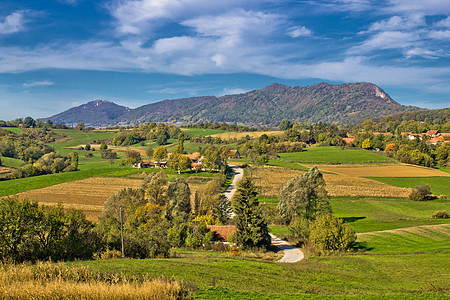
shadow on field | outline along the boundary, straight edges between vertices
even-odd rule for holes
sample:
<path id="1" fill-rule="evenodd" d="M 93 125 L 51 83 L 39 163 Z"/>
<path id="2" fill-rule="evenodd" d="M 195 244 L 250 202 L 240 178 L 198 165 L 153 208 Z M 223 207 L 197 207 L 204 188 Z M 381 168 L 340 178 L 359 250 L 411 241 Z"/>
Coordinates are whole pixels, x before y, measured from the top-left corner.
<path id="1" fill-rule="evenodd" d="M 344 217 L 340 218 L 343 219 L 345 223 L 350 223 L 355 222 L 362 219 L 364 219 L 367 217 Z"/>

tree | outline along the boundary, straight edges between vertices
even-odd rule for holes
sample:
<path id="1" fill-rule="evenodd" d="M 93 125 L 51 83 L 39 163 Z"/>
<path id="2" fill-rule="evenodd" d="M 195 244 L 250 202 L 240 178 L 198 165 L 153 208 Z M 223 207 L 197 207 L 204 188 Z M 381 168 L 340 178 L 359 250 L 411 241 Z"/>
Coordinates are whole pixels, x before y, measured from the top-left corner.
<path id="1" fill-rule="evenodd" d="M 311 219 L 315 219 L 318 215 L 331 213 L 331 206 L 330 206 L 323 176 L 315 166 L 301 176 L 290 179 L 280 190 L 278 196 L 279 200 L 278 209 L 280 210 L 280 214 L 288 224 L 296 217 Z"/>
<path id="2" fill-rule="evenodd" d="M 250 178 L 245 178 L 238 183 L 238 187 L 234 199 L 234 209 L 236 221 L 236 244 L 244 249 L 256 247 L 266 247 L 270 246 L 271 240 L 268 231 L 267 224 L 259 208 L 259 202 L 257 196 L 258 194 L 255 187 Z"/>
<path id="3" fill-rule="evenodd" d="M 177 153 L 173 155 L 171 159 L 170 164 L 173 170 L 176 170 L 180 174 L 181 171 L 188 169 L 191 167 L 191 162 L 190 158 L 179 153 Z"/>
<path id="4" fill-rule="evenodd" d="M 154 153 L 154 149 L 150 146 L 148 146 L 145 151 L 147 156 L 151 159 L 152 158 Z"/>
<path id="5" fill-rule="evenodd" d="M 365 139 L 362 143 L 362 148 L 365 149 L 372 149 L 373 147 L 373 146 L 372 142 L 370 138 Z"/>
<path id="6" fill-rule="evenodd" d="M 167 214 L 172 218 L 180 217 L 185 220 L 191 212 L 191 205 L 190 200 L 191 192 L 189 186 L 183 178 L 177 178 L 170 183 L 167 189 L 166 195 L 168 204 L 167 207 Z"/>
<path id="7" fill-rule="evenodd" d="M 83 130 L 85 127 L 85 123 L 83 122 L 79 122 L 78 124 L 77 122 L 76 128 L 80 130 Z"/>
<path id="8" fill-rule="evenodd" d="M 148 202 L 156 204 L 163 206 L 166 205 L 166 198 L 165 196 L 167 180 L 167 174 L 163 171 L 156 173 L 152 173 L 147 176 L 143 181 L 142 186 L 145 192 L 145 197 Z"/>
<path id="9" fill-rule="evenodd" d="M 79 157 L 78 152 L 76 151 L 74 152 L 73 152 L 71 160 L 71 164 L 75 171 L 76 170 L 78 169 Z"/>
<path id="10" fill-rule="evenodd" d="M 31 117 L 29 116 L 25 118 L 23 123 L 27 128 L 34 127 L 36 124 L 35 120 Z"/>
<path id="11" fill-rule="evenodd" d="M 153 158 L 158 161 L 162 161 L 166 159 L 168 155 L 167 149 L 166 148 L 161 146 L 156 149 L 153 154 Z"/>
<path id="12" fill-rule="evenodd" d="M 185 136 L 183 132 L 181 132 L 178 137 L 178 144 L 174 151 L 174 153 L 184 154 L 182 153 L 186 152 L 184 150 L 184 144 Z"/>
<path id="13" fill-rule="evenodd" d="M 409 199 L 415 201 L 421 201 L 428 200 L 431 198 L 431 194 L 430 187 L 429 185 L 419 185 L 414 188 L 409 196 Z"/>
<path id="14" fill-rule="evenodd" d="M 100 146 L 99 150 L 102 151 L 104 151 L 108 149 L 108 148 L 107 144 L 103 143 L 100 145 Z"/>
<path id="15" fill-rule="evenodd" d="M 286 120 L 282 120 L 279 126 L 279 130 L 284 131 L 285 131 L 292 128 L 293 124 L 291 121 L 284 119 Z"/>
<path id="16" fill-rule="evenodd" d="M 127 150 L 126 152 L 125 150 L 126 158 L 126 162 L 132 164 L 138 163 L 143 161 L 142 160 L 141 156 L 139 152 L 135 150 Z"/>

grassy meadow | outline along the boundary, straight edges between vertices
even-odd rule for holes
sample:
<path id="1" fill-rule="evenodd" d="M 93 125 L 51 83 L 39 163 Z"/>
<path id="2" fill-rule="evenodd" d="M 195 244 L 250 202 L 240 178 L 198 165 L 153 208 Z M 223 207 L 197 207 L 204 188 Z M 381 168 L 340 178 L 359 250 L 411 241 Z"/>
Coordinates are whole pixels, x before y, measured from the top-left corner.
<path id="1" fill-rule="evenodd" d="M 310 147 L 301 152 L 291 153 L 280 153 L 279 155 L 282 160 L 300 163 L 315 164 L 344 164 L 367 163 L 395 162 L 395 160 L 386 156 L 382 153 L 377 153 L 375 152 L 357 149 L 344 149 L 337 147 L 330 147 Z"/>
<path id="2" fill-rule="evenodd" d="M 412 188 L 419 185 L 429 185 L 432 193 L 436 195 L 446 195 L 450 200 L 450 175 L 445 177 L 374 177 L 370 179 L 375 180 L 395 186 L 401 187 Z"/>

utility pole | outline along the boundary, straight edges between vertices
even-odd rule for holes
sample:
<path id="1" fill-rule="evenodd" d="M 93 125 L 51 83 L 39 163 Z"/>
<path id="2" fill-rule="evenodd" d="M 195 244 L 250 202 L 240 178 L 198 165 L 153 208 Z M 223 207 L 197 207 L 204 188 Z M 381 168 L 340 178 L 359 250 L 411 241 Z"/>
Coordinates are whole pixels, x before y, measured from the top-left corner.
<path id="1" fill-rule="evenodd" d="M 124 244 L 123 227 L 123 218 L 122 207 L 120 207 L 120 215 L 121 231 L 121 245 L 122 253 L 122 257 L 125 257 L 124 252 Z"/>

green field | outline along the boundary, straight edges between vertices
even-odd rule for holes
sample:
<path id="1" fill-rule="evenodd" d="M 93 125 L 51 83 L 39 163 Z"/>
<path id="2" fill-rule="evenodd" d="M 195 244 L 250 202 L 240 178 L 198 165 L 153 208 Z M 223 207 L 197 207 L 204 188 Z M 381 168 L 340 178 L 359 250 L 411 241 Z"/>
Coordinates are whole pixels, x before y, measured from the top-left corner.
<path id="1" fill-rule="evenodd" d="M 310 147 L 301 152 L 289 153 L 280 153 L 279 155 L 283 160 L 301 163 L 315 163 L 334 164 L 357 163 L 371 163 L 390 162 L 394 162 L 395 160 L 386 156 L 383 154 L 370 151 L 354 149 L 343 149 L 336 147 Z"/>
<path id="2" fill-rule="evenodd" d="M 61 151 L 63 147 L 72 147 L 80 145 L 84 145 L 88 143 L 92 143 L 93 140 L 100 140 L 114 137 L 118 133 L 107 131 L 81 131 L 74 129 L 54 129 L 54 132 L 60 135 L 68 137 L 70 140 L 68 141 L 53 143 L 50 145 L 54 146 L 57 151 Z"/>
<path id="3" fill-rule="evenodd" d="M 429 185 L 433 194 L 438 195 L 446 195 L 450 200 L 450 177 L 371 177 L 369 178 L 386 183 L 392 185 L 400 187 L 413 188 L 419 185 Z"/>
<path id="4" fill-rule="evenodd" d="M 429 218 L 433 213 L 439 210 L 445 210 L 450 213 L 450 200 L 437 200 L 421 202 L 412 201 L 408 199 L 400 198 L 366 198 L 344 197 L 334 197 L 330 201 L 334 215 L 338 217 L 343 218 L 352 225 L 356 232 L 367 232 L 392 229 L 410 227 L 429 224 L 437 224 L 450 223 L 450 219 L 444 220 L 434 220 Z"/>
<path id="5" fill-rule="evenodd" d="M 3 127 L 1 128 L 12 132 L 18 134 L 22 132 L 22 130 L 20 128 L 16 127 Z"/>
<path id="6" fill-rule="evenodd" d="M 158 277 L 163 276 L 171 277 L 193 283 L 200 289 L 193 295 L 203 299 L 222 299 L 226 297 L 233 298 L 233 295 L 240 299 L 268 299 L 268 292 L 272 299 L 295 299 L 303 294 L 334 295 L 349 296 L 347 295 L 369 296 L 382 295 L 404 299 L 407 295 L 420 297 L 421 293 L 441 292 L 440 296 L 448 289 L 450 274 L 450 252 L 418 255 L 394 255 L 382 256 L 364 255 L 321 257 L 316 257 L 294 264 L 283 264 L 247 258 L 231 257 L 227 253 L 223 254 L 205 251 L 177 251 L 174 258 L 162 259 L 89 261 L 72 263 L 78 265 L 87 265 L 96 270 L 107 272 L 120 272 L 135 276 L 147 274 Z"/>
<path id="7" fill-rule="evenodd" d="M 115 167 L 111 168 L 105 168 L 91 169 L 73 172 L 51 174 L 32 177 L 18 179 L 5 181 L 0 181 L 0 196 L 10 195 L 30 190 L 37 189 L 62 183 L 97 176 L 102 176 L 121 177 L 136 173 L 142 173 L 143 169 L 134 169 L 127 167 Z M 144 169 L 148 172 L 154 171 L 154 169 Z"/>
<path id="8" fill-rule="evenodd" d="M 445 251 L 449 251 L 450 247 L 450 240 L 448 236 L 448 233 L 450 229 L 450 223 L 446 227 L 438 226 L 440 228 L 446 230 L 447 234 L 426 227 L 412 228 L 413 232 L 398 231 L 394 232 L 377 232 L 376 235 L 364 235 L 358 238 L 358 241 L 368 243 L 366 244 L 370 249 L 370 253 L 388 254 L 409 253 L 438 252 Z M 420 230 L 420 234 L 414 232 L 414 231 Z"/>
<path id="9" fill-rule="evenodd" d="M 2 163 L 2 165 L 0 166 L 14 168 L 18 168 L 24 164 L 24 161 L 18 159 L 6 157 L 1 157 Z"/>
<path id="10" fill-rule="evenodd" d="M 192 137 L 198 135 L 206 136 L 214 134 L 226 132 L 227 131 L 214 129 L 209 129 L 191 128 L 179 128 L 190 137 Z"/>

